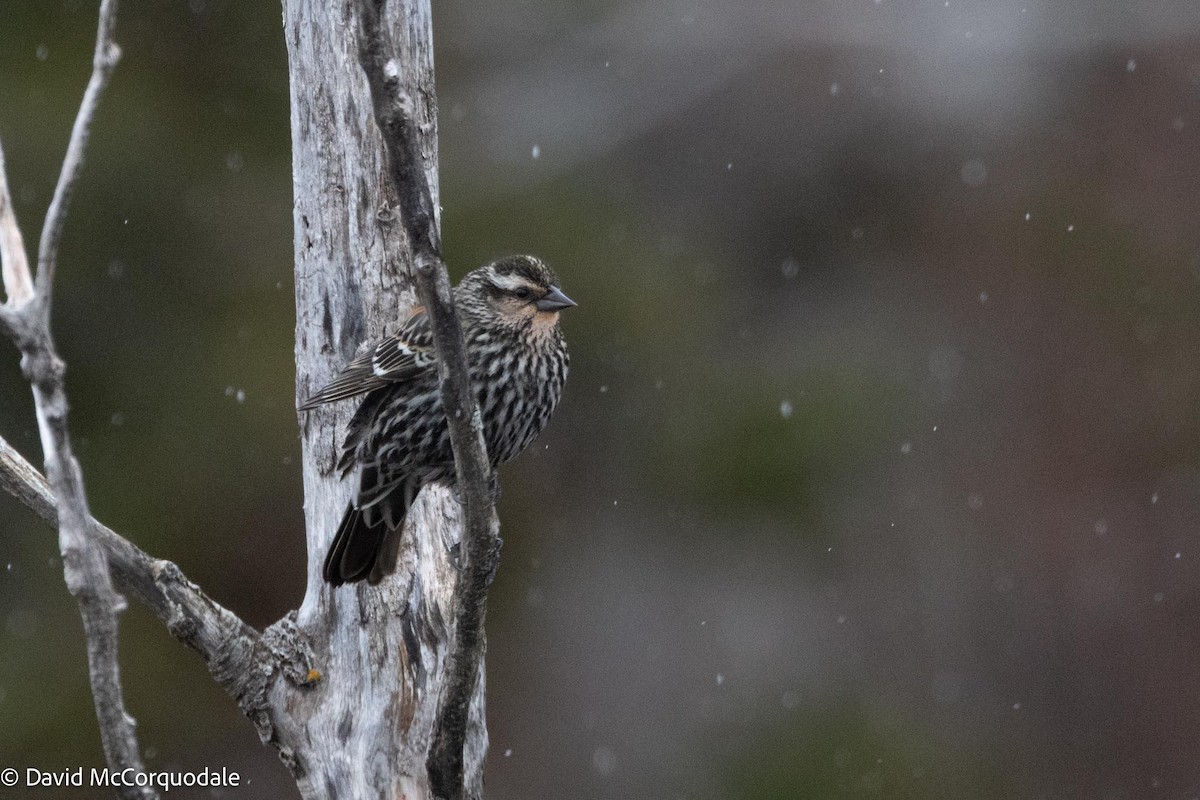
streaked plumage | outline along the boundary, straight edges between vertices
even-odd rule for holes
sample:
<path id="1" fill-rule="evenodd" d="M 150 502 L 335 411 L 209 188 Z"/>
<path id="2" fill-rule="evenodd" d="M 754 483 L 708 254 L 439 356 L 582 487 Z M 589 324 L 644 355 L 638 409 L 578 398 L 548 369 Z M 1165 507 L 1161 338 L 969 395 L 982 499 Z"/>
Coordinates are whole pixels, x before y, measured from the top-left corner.
<path id="1" fill-rule="evenodd" d="M 428 483 L 453 483 L 456 472 L 438 385 L 436 357 L 428 318 L 423 308 L 416 309 L 397 332 L 353 360 L 333 381 L 305 401 L 301 410 L 367 393 L 349 424 L 339 464 L 342 474 L 359 471 L 359 488 L 338 529 L 324 565 L 324 578 L 334 585 L 366 579 L 374 583 L 393 570 L 405 514 L 421 488 Z M 561 395 L 570 361 L 558 322 L 559 311 L 575 304 L 558 289 L 558 280 L 547 266 L 532 256 L 512 256 L 470 272 L 454 290 L 455 302 L 462 322 L 473 387 L 479 404 L 490 463 L 494 468 L 516 457 L 544 428 Z"/>

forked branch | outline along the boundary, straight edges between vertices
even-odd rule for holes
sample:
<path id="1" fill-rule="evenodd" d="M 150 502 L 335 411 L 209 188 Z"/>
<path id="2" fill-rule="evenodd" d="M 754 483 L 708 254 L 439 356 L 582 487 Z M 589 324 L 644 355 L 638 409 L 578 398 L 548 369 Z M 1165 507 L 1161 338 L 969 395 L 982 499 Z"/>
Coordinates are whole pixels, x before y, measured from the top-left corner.
<path id="1" fill-rule="evenodd" d="M 2 214 L 0 255 L 6 259 L 2 270 L 8 299 L 2 325 L 22 353 L 22 367 L 33 388 L 39 430 L 49 481 L 58 500 L 59 543 L 67 586 L 79 605 L 87 643 L 90 681 L 106 759 L 111 769 L 144 771 L 132 717 L 126 712 L 120 680 L 117 638 L 119 616 L 125 602 L 113 587 L 106 554 L 90 531 L 90 519 L 81 472 L 72 452 L 67 427 L 67 403 L 64 387 L 64 365 L 56 353 L 50 330 L 51 296 L 58 246 L 72 191 L 80 173 L 90 125 L 101 96 L 120 54 L 114 39 L 116 0 L 101 0 L 93 72 L 74 125 L 68 149 L 44 227 L 36 282 L 31 278 L 20 232 L 15 220 L 6 177 L 0 177 L 0 210 Z M 125 798 L 154 798 L 158 794 L 148 787 L 126 786 L 119 790 Z"/>

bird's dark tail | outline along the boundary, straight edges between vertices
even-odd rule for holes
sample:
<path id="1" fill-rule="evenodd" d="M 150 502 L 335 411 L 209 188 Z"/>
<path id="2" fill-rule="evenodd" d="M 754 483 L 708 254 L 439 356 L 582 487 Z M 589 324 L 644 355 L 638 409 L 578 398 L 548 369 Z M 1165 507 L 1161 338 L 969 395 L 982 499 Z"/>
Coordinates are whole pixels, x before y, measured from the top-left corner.
<path id="1" fill-rule="evenodd" d="M 379 504 L 385 506 L 384 513 L 374 506 L 362 509 L 349 505 L 336 533 L 325 560 L 323 570 L 324 579 L 334 586 L 366 580 L 373 586 L 395 570 L 406 512 L 414 493 L 405 486 Z"/>
<path id="2" fill-rule="evenodd" d="M 335 586 L 350 582 L 360 581 L 368 576 L 375 564 L 386 528 L 379 521 L 373 526 L 367 524 L 362 512 L 350 505 L 347 509 L 325 559 L 323 573 L 325 580 Z"/>

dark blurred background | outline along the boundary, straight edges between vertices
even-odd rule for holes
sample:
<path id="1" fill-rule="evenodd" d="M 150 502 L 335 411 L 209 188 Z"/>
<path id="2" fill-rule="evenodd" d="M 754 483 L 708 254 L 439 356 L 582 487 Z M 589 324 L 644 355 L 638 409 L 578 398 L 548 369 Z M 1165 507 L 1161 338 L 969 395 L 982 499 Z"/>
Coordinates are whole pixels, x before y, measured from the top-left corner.
<path id="1" fill-rule="evenodd" d="M 833 0 L 448 2 L 435 6 L 445 240 L 455 277 L 501 253 L 534 251 L 551 261 L 580 307 L 565 316 L 574 370 L 553 425 L 503 477 L 504 557 L 489 616 L 489 798 L 1190 798 L 1200 794 L 1200 471 L 1200 5 L 1182 0 Z M 212 594 L 261 627 L 301 602 L 305 563 L 294 388 L 288 77 L 278 3 L 123 1 L 118 35 L 125 54 L 96 123 L 89 162 L 68 222 L 56 299 L 57 340 L 70 366 L 71 423 L 95 515 L 154 554 L 173 559 Z M 77 612 L 63 585 L 54 534 L 9 497 L 0 497 L 0 765 L 50 770 L 102 764 Z M 0 0 L 0 126 L 20 219 L 35 242 L 91 61 L 95 3 Z M 135 606 L 121 631 L 127 696 L 153 769 L 228 766 L 250 777 L 251 797 L 295 797 L 294 783 L 194 657 Z M 0 364 L 0 433 L 40 464 L 30 396 L 9 344 Z"/>

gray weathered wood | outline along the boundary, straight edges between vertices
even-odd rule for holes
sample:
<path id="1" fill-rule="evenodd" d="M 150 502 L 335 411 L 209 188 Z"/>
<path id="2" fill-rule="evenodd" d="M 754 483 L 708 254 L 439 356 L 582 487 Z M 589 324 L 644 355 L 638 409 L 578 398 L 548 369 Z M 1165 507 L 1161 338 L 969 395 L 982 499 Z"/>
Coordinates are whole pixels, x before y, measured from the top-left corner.
<path id="1" fill-rule="evenodd" d="M 397 573 L 376 587 L 358 584 L 333 590 L 321 580 L 320 564 L 352 491 L 333 471 L 338 445 L 354 404 L 348 401 L 300 415 L 309 571 L 307 593 L 296 622 L 311 646 L 324 676 L 316 690 L 302 693 L 280 686 L 291 697 L 290 714 L 304 718 L 308 738 L 300 784 L 305 797 L 431 797 L 426 761 L 450 654 L 455 571 L 448 553 L 458 534 L 460 508 L 447 492 L 428 488 L 410 511 Z M 358 58 L 356 6 L 313 0 L 284 0 L 285 28 L 291 75 L 297 322 L 297 398 L 303 398 L 330 379 L 362 343 L 379 337 L 415 303 L 412 274 L 413 261 L 396 198 L 389 187 L 369 92 Z M 437 205 L 436 117 L 430 11 L 427 0 L 389 2 L 383 19 L 393 45 L 404 91 L 412 98 L 421 154 L 435 209 Z M 481 679 L 472 700 L 465 753 L 466 797 L 482 795 L 482 767 L 487 745 Z"/>
<path id="2" fill-rule="evenodd" d="M 201 653 L 211 672 L 294 773 L 302 796 L 316 800 L 367 798 L 433 799 L 427 762 L 453 656 L 456 572 L 449 554 L 460 529 L 460 507 L 447 491 L 427 488 L 411 510 L 396 574 L 375 588 L 361 584 L 332 590 L 321 578 L 320 565 L 351 492 L 334 472 L 336 452 L 353 403 L 321 408 L 301 417 L 309 570 L 304 605 L 260 634 L 209 598 L 170 562 L 156 560 L 89 516 L 80 478 L 67 446 L 62 371 L 47 330 L 34 324 L 48 309 L 57 243 L 87 130 L 78 125 L 44 235 L 37 281 L 32 280 L 6 190 L 0 192 L 0 253 L 8 302 L 0 307 L 0 325 L 24 351 L 35 390 L 51 483 L 0 438 L 0 485 L 72 537 L 71 549 L 83 542 L 95 564 L 112 568 L 112 582 L 145 603 L 176 637 Z M 366 81 L 359 65 L 356 7 L 309 0 L 284 0 L 285 31 L 291 68 L 295 209 L 297 393 L 301 398 L 329 379 L 363 342 L 377 337 L 413 304 L 413 261 L 402 215 L 388 181 Z M 429 192 L 427 207 L 437 213 L 436 128 L 429 2 L 390 2 L 383 19 L 411 112 Z M 481 798 L 483 761 L 487 750 L 481 637 L 473 644 L 480 658 L 478 683 L 466 681 L 462 797 Z M 141 767 L 117 685 L 104 685 L 92 676 L 102 730 L 124 737 L 110 763 Z M 99 597 L 113 622 L 119 601 L 105 571 L 72 578 L 78 556 L 64 544 L 69 586 L 83 598 Z M 115 679 L 116 647 L 106 646 L 99 659 Z M 115 643 L 112 630 L 88 631 L 88 640 Z M 98 50 L 98 67 L 116 52 Z M 89 109 L 99 92 L 89 89 Z M 0 152 L 0 191 L 5 186 Z"/>

